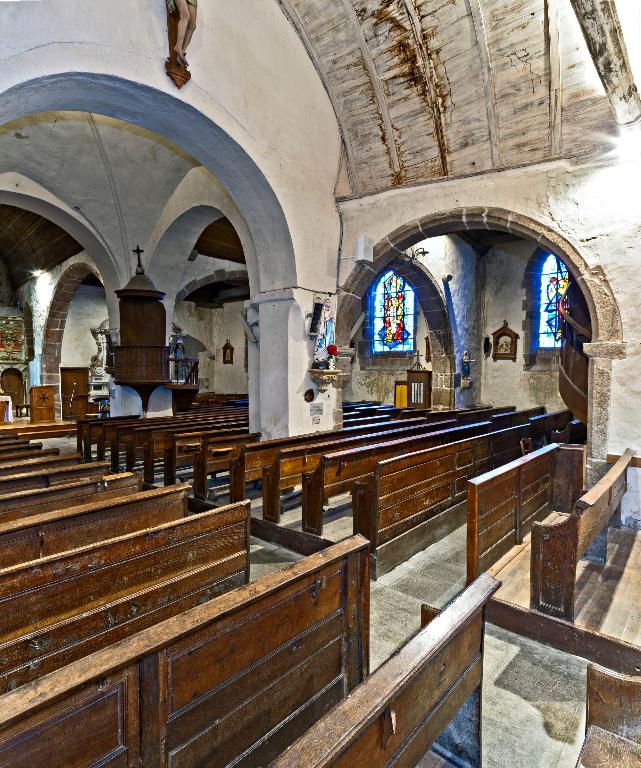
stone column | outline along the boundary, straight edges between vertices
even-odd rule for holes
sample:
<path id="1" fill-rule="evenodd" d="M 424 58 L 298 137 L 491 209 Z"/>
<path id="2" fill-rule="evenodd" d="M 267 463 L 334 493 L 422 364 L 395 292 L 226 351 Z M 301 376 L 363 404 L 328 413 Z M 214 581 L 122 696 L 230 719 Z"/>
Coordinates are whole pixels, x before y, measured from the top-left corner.
<path id="1" fill-rule="evenodd" d="M 330 430 L 334 428 L 334 415 L 337 399 L 337 390 L 332 385 L 325 392 L 319 392 L 309 376 L 315 340 L 308 335 L 309 317 L 313 307 L 314 293 L 303 289 L 287 289 L 282 291 L 264 293 L 252 298 L 251 305 L 259 314 L 259 372 L 260 428 L 263 439 Z M 305 401 L 305 392 L 310 389 L 314 390 L 315 396 L 311 403 Z M 256 384 L 252 383 L 249 390 L 254 391 Z"/>
<path id="2" fill-rule="evenodd" d="M 589 359 L 588 404 L 588 435 L 587 484 L 590 488 L 606 473 L 609 467 L 607 463 L 612 379 L 612 360 L 625 359 L 625 342 L 594 342 L 584 344 L 583 350 Z"/>

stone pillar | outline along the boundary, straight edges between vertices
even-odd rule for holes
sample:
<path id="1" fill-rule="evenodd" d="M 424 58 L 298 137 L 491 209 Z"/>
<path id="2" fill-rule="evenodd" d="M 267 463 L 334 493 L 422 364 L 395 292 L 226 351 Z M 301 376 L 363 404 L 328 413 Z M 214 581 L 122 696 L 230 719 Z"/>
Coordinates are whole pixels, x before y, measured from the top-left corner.
<path id="1" fill-rule="evenodd" d="M 625 342 L 594 342 L 584 344 L 583 350 L 589 359 L 588 404 L 588 432 L 587 487 L 592 487 L 607 471 L 609 467 L 607 463 L 612 380 L 612 360 L 625 359 Z"/>
<path id="2" fill-rule="evenodd" d="M 303 289 L 287 289 L 282 291 L 265 293 L 252 298 L 251 305 L 258 311 L 259 323 L 259 370 L 260 428 L 263 439 L 330 430 L 334 428 L 334 415 L 337 399 L 337 390 L 332 386 L 320 393 L 309 376 L 315 340 L 308 335 L 309 317 L 313 307 L 314 293 Z M 316 393 L 312 403 L 305 402 L 304 394 L 310 388 Z M 253 389 L 256 385 L 252 383 L 249 388 Z"/>
<path id="3" fill-rule="evenodd" d="M 260 342 L 259 309 L 250 302 L 246 302 L 245 305 L 247 322 L 256 339 L 256 343 L 248 339 L 248 383 L 249 417 L 250 432 L 260 432 L 261 428 L 260 416 L 261 412 L 260 391 Z"/>

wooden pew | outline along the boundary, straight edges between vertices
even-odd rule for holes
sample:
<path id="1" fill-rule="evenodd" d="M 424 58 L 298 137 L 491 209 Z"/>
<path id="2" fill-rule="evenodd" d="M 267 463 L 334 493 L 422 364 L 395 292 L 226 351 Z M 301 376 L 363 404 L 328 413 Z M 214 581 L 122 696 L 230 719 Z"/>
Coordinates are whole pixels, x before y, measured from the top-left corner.
<path id="1" fill-rule="evenodd" d="M 56 452 L 51 454 L 43 452 L 40 456 L 16 459 L 15 458 L 7 461 L 0 461 L 0 477 L 40 468 L 44 470 L 51 468 L 78 464 L 82 461 L 82 457 L 79 453 L 63 454 Z"/>
<path id="2" fill-rule="evenodd" d="M 363 447 L 401 441 L 414 441 L 438 431 L 454 426 L 455 422 L 451 420 L 429 424 L 424 422 L 416 426 L 404 426 L 409 423 L 404 420 L 397 423 L 398 427 L 387 430 L 379 430 L 357 436 L 344 437 L 330 441 L 326 440 L 324 435 L 319 435 L 317 442 L 308 443 L 301 447 L 284 448 L 277 452 L 272 463 L 263 468 L 262 485 L 263 506 L 262 511 L 263 519 L 275 523 L 279 523 L 281 511 L 280 502 L 280 490 L 303 484 L 303 507 L 305 503 L 305 476 L 322 462 L 324 455 L 338 451 L 346 451 Z"/>
<path id="3" fill-rule="evenodd" d="M 239 501 L 245 499 L 245 487 L 248 482 L 262 478 L 263 469 L 273 462 L 279 450 L 325 440 L 330 441 L 342 438 L 401 428 L 427 424 L 427 419 L 421 419 L 404 420 L 400 423 L 392 420 L 370 423 L 366 426 L 354 427 L 349 426 L 339 430 L 276 439 L 247 444 L 242 447 L 237 457 L 230 461 L 230 501 Z M 206 498 L 206 487 L 194 484 L 194 497 L 202 499 Z M 208 439 L 203 439 L 201 451 L 208 451 Z"/>
<path id="4" fill-rule="evenodd" d="M 570 622 L 574 621 L 574 597 L 576 582 L 576 567 L 581 557 L 605 564 L 607 553 L 607 532 L 610 525 L 621 526 L 620 505 L 627 488 L 627 471 L 635 452 L 629 448 L 625 453 L 598 483 L 577 500 L 570 514 L 559 515 L 555 521 L 535 524 L 532 530 L 532 543 L 530 593 L 531 608 L 542 613 L 564 619 Z"/>
<path id="5" fill-rule="evenodd" d="M 531 417 L 530 422 L 532 425 L 532 438 L 535 448 L 551 443 L 552 432 L 564 430 L 572 419 L 572 413 L 566 409 L 554 412 Z"/>
<path id="6" fill-rule="evenodd" d="M 314 470 L 303 474 L 302 525 L 304 531 L 321 537 L 323 529 L 324 500 L 332 496 L 352 491 L 356 483 L 373 473 L 378 462 L 412 451 L 420 451 L 486 433 L 491 429 L 491 422 L 485 422 L 449 427 L 440 428 L 431 432 L 426 431 L 411 438 L 407 437 L 367 445 L 347 450 L 334 451 L 321 456 Z"/>
<path id="7" fill-rule="evenodd" d="M 77 452 L 80 453 L 85 461 L 92 461 L 92 447 L 98 437 L 98 433 L 113 427 L 115 424 L 129 421 L 140 420 L 141 416 L 117 416 L 104 419 L 80 419 L 76 421 Z M 98 455 L 98 460 L 104 460 L 104 439 L 102 443 L 103 449 L 103 455 Z"/>
<path id="8" fill-rule="evenodd" d="M 47 488 L 35 489 L 6 494 L 0 497 L 0 523 L 50 511 L 57 510 L 64 507 L 88 502 L 93 495 L 98 494 L 104 500 L 141 491 L 142 479 L 138 473 L 122 473 L 118 474 L 78 480 Z"/>
<path id="9" fill-rule="evenodd" d="M 243 432 L 234 437 L 230 435 L 213 437 L 210 430 L 202 432 L 190 433 L 175 433 L 171 435 L 169 446 L 165 449 L 163 463 L 163 480 L 165 485 L 173 485 L 176 481 L 176 473 L 178 468 L 193 467 L 194 486 L 207 487 L 207 479 L 210 473 L 229 469 L 229 463 L 232 458 L 238 455 L 242 446 L 256 442 L 260 440 L 261 434 Z M 203 450 L 203 442 L 207 441 L 208 451 Z"/>
<path id="10" fill-rule="evenodd" d="M 629 768 L 638 768 L 641 764 L 641 678 L 622 675 L 590 663 L 587 670 L 586 720 L 586 735 L 577 764 L 577 768 L 602 768 L 606 767 Z"/>
<path id="11" fill-rule="evenodd" d="M 481 696 L 485 606 L 500 584 L 488 575 L 484 574 L 434 618 L 412 639 L 345 699 L 312 725 L 308 731 L 271 764 L 271 768 L 351 768 L 361 765 L 367 768 L 410 767 L 418 765 L 431 746 L 452 765 L 475 767 L 481 766 Z"/>
<path id="12" fill-rule="evenodd" d="M 572 419 L 564 429 L 551 432 L 551 441 L 556 443 L 571 444 L 582 444 L 586 442 L 587 438 L 587 426 L 577 419 Z"/>
<path id="13" fill-rule="evenodd" d="M 468 481 L 467 508 L 467 579 L 469 584 L 493 565 L 514 546 L 521 544 L 536 522 L 544 519 L 553 511 L 569 511 L 585 485 L 585 448 L 581 446 L 561 446 L 553 444 Z"/>
<path id="14" fill-rule="evenodd" d="M 511 461 L 520 455 L 520 441 L 528 436 L 530 428 L 528 423 L 381 461 L 376 464 L 373 473 L 355 484 L 352 490 L 352 509 L 355 533 L 359 533 L 370 541 L 371 565 L 372 578 L 376 579 L 454 530 L 465 522 L 465 501 L 467 494 L 467 480 Z"/>
<path id="15" fill-rule="evenodd" d="M 171 417 L 172 421 L 159 424 L 146 420 L 134 425 L 121 425 L 117 427 L 110 443 L 110 454 L 112 471 L 116 471 L 120 466 L 120 453 L 124 450 L 126 458 L 125 466 L 128 472 L 133 470 L 137 457 L 143 453 L 145 441 L 151 439 L 153 433 L 164 428 L 181 432 L 209 428 L 213 431 L 229 428 L 248 429 L 248 418 L 246 414 L 234 415 L 229 416 L 209 415 L 184 419 L 180 417 Z"/>
<path id="16" fill-rule="evenodd" d="M 3 607 L 3 619 L 0 632 L 0 694 L 15 689 L 74 661 L 249 581 L 249 503 L 239 504 L 95 543 L 88 546 L 0 570 L 0 591 Z"/>
<path id="17" fill-rule="evenodd" d="M 0 697 L 0 765 L 15 768 L 65 768 L 103 765 L 188 768 L 265 766 L 361 681 L 367 673 L 369 602 L 367 543 L 358 536 L 164 621 Z"/>
<path id="18" fill-rule="evenodd" d="M 154 527 L 187 516 L 186 484 L 129 494 L 110 499 L 103 499 L 101 495 L 94 496 L 88 503 L 23 518 L 0 524 L 0 568 L 7 568 L 29 560 L 34 560 L 85 546 L 99 541 L 126 535 L 132 532 Z"/>
<path id="19" fill-rule="evenodd" d="M 52 456 L 56 456 L 60 455 L 60 449 L 54 448 L 44 449 L 41 444 L 32 444 L 28 446 L 22 446 L 17 450 L 0 454 L 0 466 L 19 460 Z"/>
<path id="20" fill-rule="evenodd" d="M 25 472 L 24 466 L 20 471 L 10 474 L 0 474 L 0 497 L 23 490 L 29 490 L 43 488 L 48 488 L 83 479 L 100 480 L 105 474 L 110 474 L 108 462 L 91 463 L 93 464 L 81 463 L 48 466 L 42 465 L 36 469 L 32 468 Z"/>
<path id="21" fill-rule="evenodd" d="M 232 440 L 239 438 L 247 441 L 249 437 L 248 421 L 244 419 L 239 422 L 207 422 L 206 433 L 200 423 L 191 429 L 189 425 L 176 425 L 170 429 L 154 430 L 146 431 L 140 439 L 143 455 L 143 476 L 146 483 L 153 483 L 155 479 L 155 461 L 159 456 L 163 461 L 163 470 L 167 449 L 171 447 L 174 434 L 178 431 L 183 435 L 191 433 L 195 435 L 215 434 L 219 437 L 227 437 Z"/>
<path id="22" fill-rule="evenodd" d="M 542 406 L 539 406 L 530 408 L 492 415 L 491 419 L 496 429 L 503 429 L 528 423 L 531 418 L 536 416 L 545 415 L 546 409 Z"/>
<path id="23" fill-rule="evenodd" d="M 26 438 L 24 439 L 19 439 L 0 444 L 0 461 L 4 456 L 9 455 L 32 452 L 42 450 L 43 446 L 42 442 L 33 442 Z"/>

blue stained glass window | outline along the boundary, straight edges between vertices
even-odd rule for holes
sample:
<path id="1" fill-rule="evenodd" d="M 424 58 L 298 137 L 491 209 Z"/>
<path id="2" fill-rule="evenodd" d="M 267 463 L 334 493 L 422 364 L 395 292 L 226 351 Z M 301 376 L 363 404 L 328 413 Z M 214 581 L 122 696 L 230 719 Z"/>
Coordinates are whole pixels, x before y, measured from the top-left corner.
<path id="1" fill-rule="evenodd" d="M 414 291 L 404 278 L 393 271 L 389 270 L 381 276 L 374 286 L 372 294 L 373 328 L 372 351 L 377 354 L 389 352 L 413 352 L 415 345 L 415 322 L 416 304 Z"/>
<path id="2" fill-rule="evenodd" d="M 563 296 L 569 283 L 569 273 L 562 261 L 555 254 L 550 254 L 543 263 L 541 274 L 541 296 L 539 334 L 539 347 L 551 349 L 562 347 L 561 326 L 561 314 L 560 309 Z"/>

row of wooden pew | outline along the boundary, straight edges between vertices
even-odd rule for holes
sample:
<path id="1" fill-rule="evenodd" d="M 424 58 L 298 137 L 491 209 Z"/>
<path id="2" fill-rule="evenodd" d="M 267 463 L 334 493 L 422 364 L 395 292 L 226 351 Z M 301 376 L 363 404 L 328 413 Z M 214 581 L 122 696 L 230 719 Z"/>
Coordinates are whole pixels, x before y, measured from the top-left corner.
<path id="1" fill-rule="evenodd" d="M 417 764 L 430 746 L 478 764 L 480 757 L 480 692 L 485 606 L 499 584 L 485 575 L 440 613 L 424 608 L 425 626 L 396 656 L 369 675 L 369 544 L 357 536 L 249 584 L 249 502 L 243 501 L 196 515 L 187 515 L 186 484 L 143 490 L 139 474 L 110 475 L 109 462 L 82 463 L 80 455 L 29 457 L 28 471 L 12 475 L 16 460 L 0 461 L 0 506 L 7 514 L 0 518 L 0 593 L 3 604 L 0 640 L 0 764 L 3 768 L 129 766 L 153 767 L 351 765 L 367 759 L 372 766 Z M 69 496 L 83 471 L 101 487 Z"/>

